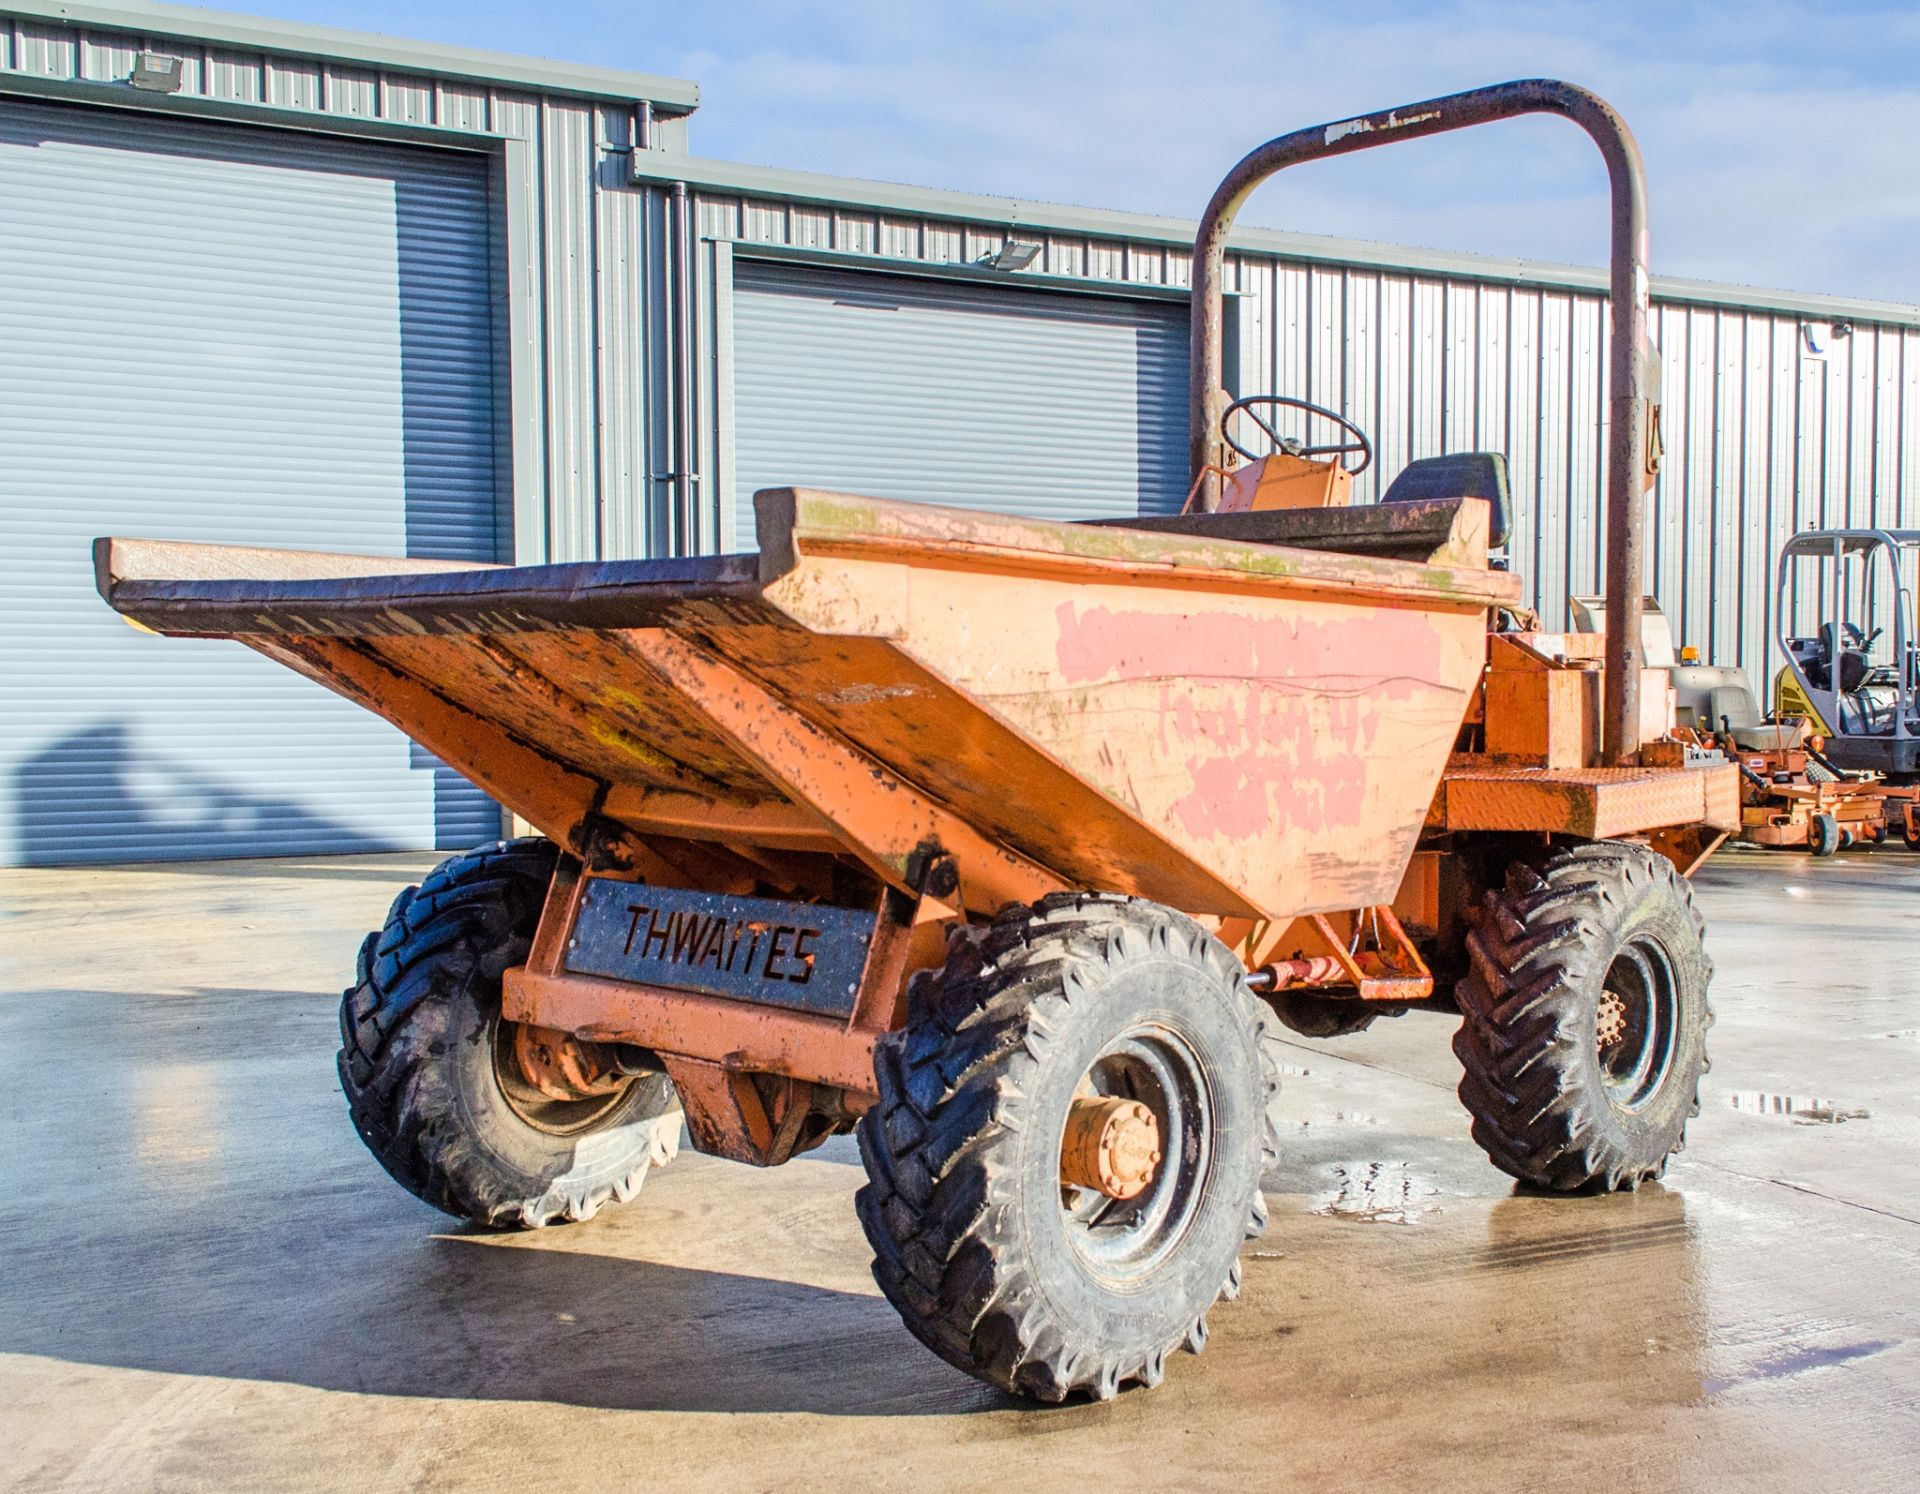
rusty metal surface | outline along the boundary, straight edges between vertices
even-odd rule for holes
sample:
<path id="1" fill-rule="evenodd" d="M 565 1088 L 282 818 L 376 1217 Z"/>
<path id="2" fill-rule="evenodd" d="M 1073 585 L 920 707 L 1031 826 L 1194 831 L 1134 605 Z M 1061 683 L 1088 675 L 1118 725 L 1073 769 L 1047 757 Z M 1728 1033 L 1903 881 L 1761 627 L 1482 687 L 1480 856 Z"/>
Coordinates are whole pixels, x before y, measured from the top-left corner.
<path id="1" fill-rule="evenodd" d="M 536 1022 L 599 1040 L 629 1042 L 664 1054 L 732 1058 L 757 1071 L 810 1080 L 869 1095 L 873 1091 L 872 1050 L 879 1031 L 850 1027 L 842 1020 L 673 989 L 589 977 L 543 975 L 524 968 L 506 971 L 503 981 L 503 1012 L 510 1020 Z"/>
<path id="2" fill-rule="evenodd" d="M 1425 1000 L 1434 990 L 1433 975 L 1392 907 L 1383 905 L 1343 911 L 1339 915 L 1311 914 L 1250 943 L 1246 952 L 1256 990 L 1271 991 L 1313 988 L 1351 991 L 1359 1000 L 1393 1002 Z M 1310 953 L 1316 945 L 1323 953 Z"/>
<path id="3" fill-rule="evenodd" d="M 682 1057 L 666 1058 L 666 1070 L 680 1099 L 688 1135 L 696 1149 L 711 1155 L 760 1167 L 777 1166 L 826 1139 L 844 1124 L 848 1114 L 830 1097 L 823 1098 L 815 1085 L 786 1077 L 748 1074 L 723 1064 Z"/>
<path id="4" fill-rule="evenodd" d="M 647 626 L 723 618 L 742 606 L 751 611 L 758 578 L 751 555 L 507 567 L 372 559 L 365 557 L 111 537 L 95 541 L 96 585 L 116 609 L 164 633 L 233 636 L 241 634 L 336 636 L 523 632 L 555 627 Z"/>
<path id="5" fill-rule="evenodd" d="M 746 1074 L 723 1064 L 681 1057 L 666 1058 L 666 1070 L 680 1099 L 688 1134 L 697 1151 L 760 1167 L 777 1166 L 826 1139 L 847 1116 L 839 1106 L 829 1100 L 825 1114 L 815 1105 L 820 1096 L 814 1084 L 779 1076 Z"/>
<path id="6" fill-rule="evenodd" d="M 564 846 L 577 849 L 579 831 L 601 789 L 600 782 L 573 765 L 526 742 L 513 719 L 484 718 L 462 708 L 424 682 L 399 672 L 369 654 L 356 640 L 241 634 L 235 635 L 261 653 L 334 690 L 388 720 L 441 759 L 458 767 L 470 780 Z"/>
<path id="7" fill-rule="evenodd" d="M 1868 842 L 1878 842 L 1893 834 L 1912 840 L 1915 808 L 1920 804 L 1920 785 L 1889 785 L 1876 773 L 1856 777 L 1820 778 L 1810 777 L 1810 752 L 1790 744 L 1784 727 L 1778 729 L 1775 746 L 1739 746 L 1711 732 L 1702 739 L 1733 756 L 1739 768 L 1740 820 L 1737 838 L 1753 844 L 1776 848 L 1809 846 L 1814 817 L 1826 814 L 1851 835 Z"/>
<path id="8" fill-rule="evenodd" d="M 663 631 L 622 635 L 622 647 L 697 711 L 714 736 L 749 761 L 787 797 L 830 821 L 845 845 L 883 879 L 903 888 L 908 884 L 910 862 L 921 847 L 935 843 L 967 861 L 967 885 L 988 911 L 1011 901 L 1030 901 L 1064 885 L 1040 865 L 989 840 L 970 822 L 781 701 L 762 685 L 720 658 Z"/>
<path id="9" fill-rule="evenodd" d="M 757 494 L 761 574 L 769 583 L 794 577 L 804 556 L 860 555 L 1033 577 L 1052 576 L 1087 581 L 1104 576 L 1118 583 L 1188 593 L 1285 594 L 1307 590 L 1392 604 L 1495 605 L 1518 600 L 1518 579 L 1483 565 L 1427 566 L 1369 556 L 1236 543 L 1207 536 L 1179 536 L 1142 528 L 1068 524 L 979 511 L 879 500 L 793 487 Z M 1352 521 L 1362 527 L 1372 522 L 1362 514 Z"/>
<path id="10" fill-rule="evenodd" d="M 1728 830 L 1739 827 L 1738 772 L 1732 765 L 1670 768 L 1641 767 L 1535 768 L 1461 755 L 1449 763 L 1428 824 L 1451 831 L 1545 831 L 1589 838 L 1605 838 L 1644 833 L 1665 827 L 1702 825 Z"/>
<path id="11" fill-rule="evenodd" d="M 356 639 L 357 647 L 480 719 L 511 724 L 515 735 L 547 756 L 565 762 L 601 782 L 643 790 L 691 794 L 709 801 L 747 805 L 783 802 L 750 764 L 716 737 L 676 693 L 656 688 L 619 648 L 612 633 L 570 630 L 460 636 L 458 640 L 402 634 Z"/>
<path id="12" fill-rule="evenodd" d="M 931 839 L 959 857 L 968 905 L 982 911 L 1063 885 L 1112 886 L 1203 913 L 1280 916 L 1389 902 L 1482 664 L 1485 610 L 1517 596 L 1515 578 L 1471 565 L 1432 565 L 1180 534 L 1069 525 L 793 489 L 760 495 L 762 554 L 754 559 L 273 581 L 175 579 L 107 559 L 109 600 L 150 627 L 235 636 L 382 713 L 556 840 L 578 852 L 588 819 L 630 808 L 641 828 L 686 828 L 706 803 L 739 845 L 820 846 L 825 833 L 897 888 L 915 847 Z"/>
<path id="13" fill-rule="evenodd" d="M 1530 79 L 1495 85 L 1292 132 L 1257 147 L 1232 168 L 1216 190 L 1203 215 L 1194 246 L 1190 418 L 1191 462 L 1203 509 L 1217 506 L 1219 485 L 1206 469 L 1221 464 L 1220 419 L 1225 408 L 1223 300 L 1226 241 L 1236 214 L 1258 186 L 1283 168 L 1389 143 L 1536 113 L 1557 114 L 1582 127 L 1598 146 L 1608 168 L 1611 193 L 1610 292 L 1613 311 L 1609 383 L 1606 591 L 1611 628 L 1606 656 L 1605 737 L 1608 762 L 1631 763 L 1642 739 L 1639 703 L 1639 623 L 1646 566 L 1643 486 L 1657 463 L 1657 417 L 1650 404 L 1651 376 L 1648 370 L 1649 242 L 1645 175 L 1637 144 L 1619 113 L 1590 91 L 1556 80 Z"/>
<path id="14" fill-rule="evenodd" d="M 909 977 L 945 961 L 948 930 L 964 919 L 960 863 L 950 854 L 920 854 L 908 873 L 915 895 L 882 892 L 874 913 L 823 904 L 715 897 L 701 889 L 677 890 L 684 872 L 603 820 L 589 836 L 589 863 L 618 865 L 627 881 L 587 876 L 572 856 L 559 863 L 526 964 L 504 976 L 503 1012 L 509 1021 L 581 1034 L 590 1054 L 606 1041 L 628 1042 L 663 1056 L 742 1074 L 757 1073 L 773 1131 L 789 1148 L 804 1138 L 784 1122 L 767 1086 L 776 1077 L 810 1085 L 804 1134 L 818 1139 L 820 1117 L 856 1112 L 873 1092 L 872 1047 L 878 1035 L 901 1025 Z M 792 999 L 795 940 L 787 940 L 783 982 L 738 980 L 714 990 L 713 971 L 670 958 L 675 933 L 671 918 L 661 930 L 670 957 L 641 969 L 624 952 L 629 938 L 646 950 L 634 902 L 646 910 L 649 933 L 662 910 L 692 911 L 705 920 L 701 951 L 713 937 L 717 908 L 726 949 L 740 950 L 731 936 L 746 911 L 749 931 L 770 939 L 783 924 L 796 932 L 835 925 L 861 938 L 809 971 L 810 979 L 835 988 L 834 1001 L 810 1005 Z M 702 1148 L 766 1163 L 769 1156 L 741 1089 L 721 1087 L 710 1077 L 701 1121 L 713 1143 Z M 568 968 L 592 934 L 596 888 L 613 907 L 619 957 L 607 976 Z M 713 884 L 714 871 L 695 869 L 703 887 Z M 697 1082 L 705 1069 L 687 1069 Z"/>
<path id="15" fill-rule="evenodd" d="M 699 1152 L 753 1165 L 767 1165 L 774 1147 L 774 1124 L 751 1076 L 714 1063 L 671 1056 L 664 1062 L 681 1102 L 690 1141 Z"/>
<path id="16" fill-rule="evenodd" d="M 767 594 L 812 631 L 890 636 L 895 647 L 1147 826 L 1163 845 L 1145 869 L 1163 874 L 1183 860 L 1227 885 L 1232 901 L 1175 903 L 1196 912 L 1285 914 L 1389 902 L 1484 658 L 1485 607 L 1513 595 L 1511 578 L 1499 573 L 891 505 L 835 512 L 855 501 L 796 492 L 789 541 L 802 562 Z M 1080 855 L 1099 826 L 1026 817 L 1020 828 L 1034 857 L 1051 865 L 1064 840 Z M 968 818 L 1022 815 L 1020 780 L 1006 778 L 982 796 L 956 801 Z M 892 722 L 913 721 L 917 703 L 905 697 L 883 708 Z M 928 731 L 921 751 L 940 757 L 944 736 Z"/>
<path id="17" fill-rule="evenodd" d="M 628 1080 L 617 1067 L 611 1045 L 581 1041 L 563 1030 L 509 1022 L 512 1057 L 520 1073 L 535 1090 L 546 1098 L 565 1101 L 616 1093 Z"/>
<path id="18" fill-rule="evenodd" d="M 810 722 L 851 743 L 900 780 L 911 783 L 942 804 L 965 805 L 967 818 L 981 833 L 1032 860 L 1044 859 L 1065 884 L 1127 892 L 1186 909 L 1233 905 L 1235 897 L 1206 870 L 1184 857 L 1168 855 L 1164 840 L 1153 827 L 978 700 L 963 686 L 907 655 L 887 638 L 823 637 L 790 629 L 755 628 L 730 631 L 724 639 L 729 661 Z M 1075 826 L 1070 838 L 1048 829 Z"/>

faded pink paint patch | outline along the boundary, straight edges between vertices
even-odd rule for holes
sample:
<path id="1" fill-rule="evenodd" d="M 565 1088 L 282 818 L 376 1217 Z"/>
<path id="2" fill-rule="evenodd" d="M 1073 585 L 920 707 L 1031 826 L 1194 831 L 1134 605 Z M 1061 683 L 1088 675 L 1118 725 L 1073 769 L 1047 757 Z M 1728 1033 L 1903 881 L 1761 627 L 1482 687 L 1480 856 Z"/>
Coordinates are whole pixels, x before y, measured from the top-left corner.
<path id="1" fill-rule="evenodd" d="M 1058 665 L 1067 684 L 1179 678 L 1264 680 L 1345 691 L 1360 687 L 1385 698 L 1404 698 L 1411 685 L 1436 681 L 1442 645 L 1441 635 L 1427 616 L 1416 610 L 1356 607 L 1348 617 L 1327 621 L 1281 616 L 1254 623 L 1221 611 L 1177 616 L 1095 607 L 1083 611 L 1070 599 L 1056 608 Z"/>
<path id="2" fill-rule="evenodd" d="M 1354 697 L 1333 700 L 1318 725 L 1304 702 L 1253 697 L 1240 711 L 1176 712 L 1176 734 L 1185 744 L 1213 749 L 1210 756 L 1191 765 L 1194 788 L 1171 806 L 1171 813 L 1187 832 L 1198 837 L 1243 840 L 1272 833 L 1279 824 L 1312 832 L 1352 829 L 1363 823 L 1371 746 L 1381 721 L 1378 706 Z"/>
<path id="3" fill-rule="evenodd" d="M 1069 599 L 1057 608 L 1058 662 L 1065 681 L 1073 685 L 1158 681 L 1157 747 L 1164 756 L 1186 764 L 1193 787 L 1170 806 L 1172 817 L 1191 837 L 1240 841 L 1273 834 L 1281 826 L 1317 834 L 1365 827 L 1369 774 L 1393 771 L 1375 760 L 1381 733 L 1389 724 L 1388 706 L 1442 694 L 1442 633 L 1418 610 L 1360 607 L 1330 621 L 1283 616 L 1254 623 L 1221 611 L 1177 616 L 1102 607 L 1081 609 Z"/>

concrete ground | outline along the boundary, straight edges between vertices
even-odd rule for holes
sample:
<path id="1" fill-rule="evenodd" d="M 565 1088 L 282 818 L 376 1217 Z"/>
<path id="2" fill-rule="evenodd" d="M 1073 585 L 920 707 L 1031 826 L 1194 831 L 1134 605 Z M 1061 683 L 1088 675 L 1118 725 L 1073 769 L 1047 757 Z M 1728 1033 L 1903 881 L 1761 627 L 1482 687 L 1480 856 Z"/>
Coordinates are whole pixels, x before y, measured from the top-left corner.
<path id="1" fill-rule="evenodd" d="M 538 1235 L 488 1236 L 461 1229 L 388 1182 L 351 1133 L 333 1075 L 335 1003 L 361 934 L 432 857 L 396 857 L 0 874 L 0 1487 L 27 1489 L 833 1488 L 1121 1487 L 1851 1489 L 1920 1487 L 1920 998 L 1920 858 L 1888 850 L 1830 861 L 1730 852 L 1701 876 L 1719 1017 L 1702 1113 L 1664 1186 L 1600 1200 L 1521 1196 L 1476 1151 L 1454 1097 L 1448 1020 L 1418 1013 L 1341 1041 L 1288 1043 L 1283 1163 L 1268 1180 L 1274 1226 L 1251 1250 L 1243 1299 L 1216 1311 L 1207 1354 L 1177 1357 L 1160 1391 L 1044 1411 L 1000 1399 L 922 1351 L 875 1292 L 851 1201 L 861 1173 L 848 1141 L 766 1174 L 684 1153 L 629 1206 Z"/>

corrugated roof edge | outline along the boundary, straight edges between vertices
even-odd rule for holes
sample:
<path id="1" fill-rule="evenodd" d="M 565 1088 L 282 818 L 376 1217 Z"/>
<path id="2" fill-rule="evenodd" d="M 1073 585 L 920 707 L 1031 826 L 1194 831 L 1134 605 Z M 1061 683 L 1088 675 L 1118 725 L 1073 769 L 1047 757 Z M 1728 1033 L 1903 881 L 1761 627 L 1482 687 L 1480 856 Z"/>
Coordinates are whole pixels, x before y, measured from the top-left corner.
<path id="1" fill-rule="evenodd" d="M 1007 228 L 1191 246 L 1198 226 L 1194 222 L 1152 215 L 1040 202 L 742 164 L 664 152 L 633 152 L 635 182 L 678 182 L 739 194 L 995 225 Z M 1303 261 L 1359 266 L 1394 272 L 1606 294 L 1609 279 L 1602 269 L 1253 228 L 1233 231 L 1232 249 Z M 1650 288 L 1657 300 L 1818 318 L 1920 328 L 1920 305 L 1776 290 L 1657 275 Z"/>
<path id="2" fill-rule="evenodd" d="M 586 97 L 648 102 L 667 115 L 691 113 L 699 103 L 699 86 L 690 80 L 409 40 L 330 27 L 264 19 L 203 8 L 133 0 L 93 4 L 83 0 L 0 0 L 0 16 L 203 42 L 212 45 L 339 62 Z"/>

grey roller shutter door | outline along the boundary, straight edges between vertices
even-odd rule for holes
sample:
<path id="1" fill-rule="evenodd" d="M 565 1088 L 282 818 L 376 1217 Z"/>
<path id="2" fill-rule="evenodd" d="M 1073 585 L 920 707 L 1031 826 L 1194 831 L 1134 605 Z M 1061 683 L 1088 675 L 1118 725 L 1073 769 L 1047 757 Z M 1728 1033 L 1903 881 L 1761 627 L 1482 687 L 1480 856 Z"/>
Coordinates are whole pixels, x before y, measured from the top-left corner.
<path id="1" fill-rule="evenodd" d="M 485 158 L 109 111 L 0 100 L 0 861 L 35 864 L 465 845 L 497 832 L 498 813 L 483 796 L 375 717 L 232 642 L 162 639 L 133 631 L 96 597 L 88 544 L 107 533 L 490 561 L 498 553 L 488 182 Z"/>
<path id="2" fill-rule="evenodd" d="M 1187 312 L 1180 304 L 740 260 L 735 261 L 733 309 L 735 546 L 754 549 L 751 493 L 768 486 L 803 485 L 1060 519 L 1175 511 L 1185 491 Z"/>

